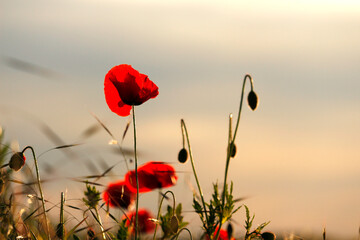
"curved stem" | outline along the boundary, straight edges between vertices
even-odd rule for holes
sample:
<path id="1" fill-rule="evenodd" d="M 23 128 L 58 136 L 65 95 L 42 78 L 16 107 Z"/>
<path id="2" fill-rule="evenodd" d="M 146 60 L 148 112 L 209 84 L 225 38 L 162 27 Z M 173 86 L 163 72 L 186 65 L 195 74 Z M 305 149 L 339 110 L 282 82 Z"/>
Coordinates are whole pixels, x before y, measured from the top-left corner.
<path id="1" fill-rule="evenodd" d="M 171 194 L 173 198 L 173 216 L 175 213 L 175 196 L 173 192 L 169 190 L 168 191 L 164 193 L 161 199 L 158 210 L 157 219 L 158 220 L 159 220 L 161 209 L 162 204 L 164 199 L 166 195 L 166 194 L 171 193 Z M 158 224 L 156 224 L 153 237 L 153 240 L 155 240 L 156 236 L 156 235 Z"/>
<path id="2" fill-rule="evenodd" d="M 187 129 L 185 123 L 183 119 L 181 119 L 181 124 L 184 129 L 187 141 L 189 153 L 190 158 L 193 171 L 194 175 L 197 185 L 200 197 L 201 197 L 202 202 L 207 223 L 209 222 L 207 213 L 206 206 L 202 191 L 197 175 L 195 168 L 194 162 L 192 154 L 190 142 Z"/>
<path id="3" fill-rule="evenodd" d="M 189 229 L 185 228 L 181 228 L 183 229 L 180 229 L 176 236 L 176 240 L 177 240 L 180 234 L 183 230 L 185 230 L 189 233 L 190 237 L 190 240 L 194 239 L 192 237 L 192 235 Z"/>
<path id="4" fill-rule="evenodd" d="M 44 211 L 45 225 L 47 230 L 48 238 L 49 239 L 51 239 L 48 222 L 47 216 L 46 212 L 45 201 L 42 189 L 40 179 L 40 175 L 37 160 L 34 150 L 31 146 L 28 146 L 24 148 L 22 152 L 23 154 L 27 149 L 31 149 L 33 155 L 36 171 L 38 185 L 41 198 L 43 210 Z"/>
<path id="5" fill-rule="evenodd" d="M 182 143 L 184 149 L 185 147 L 185 137 L 183 123 L 182 125 L 183 120 L 181 120 L 181 127 L 182 139 Z"/>
<path id="6" fill-rule="evenodd" d="M 251 76 L 252 75 L 246 74 L 243 81 L 242 90 L 241 94 L 239 110 L 236 125 L 234 132 L 234 134 L 231 138 L 232 126 L 232 117 L 230 114 L 229 123 L 229 132 L 228 149 L 227 153 L 225 170 L 224 181 L 222 196 L 221 200 L 222 204 L 221 211 L 223 211 L 225 204 L 225 194 L 227 190 L 227 180 L 229 165 L 231 157 L 231 151 L 232 153 L 234 147 L 234 143 L 238 129 L 239 126 L 242 109 L 244 94 L 246 80 L 249 79 L 251 86 L 251 91 L 253 91 L 253 80 Z M 220 215 L 219 226 L 219 230 L 215 236 L 215 240 L 217 240 L 220 234 L 223 218 L 223 214 Z"/>
<path id="7" fill-rule="evenodd" d="M 138 209 L 139 193 L 139 189 L 138 172 L 137 153 L 136 146 L 137 148 L 136 141 L 136 130 L 135 111 L 135 106 L 132 106 L 133 123 L 134 137 L 134 149 L 135 167 L 135 173 L 137 190 L 136 199 L 136 206 L 135 225 L 135 240 L 137 240 L 138 230 Z"/>
<path id="8" fill-rule="evenodd" d="M 246 74 L 244 78 L 243 83 L 241 95 L 239 110 L 238 114 L 237 121 L 234 133 L 233 138 L 232 140 L 234 141 L 236 137 L 237 132 L 240 121 L 240 119 L 242 108 L 244 94 L 246 79 L 249 79 L 251 86 L 251 90 L 253 90 L 253 80 L 251 76 L 252 75 Z"/>

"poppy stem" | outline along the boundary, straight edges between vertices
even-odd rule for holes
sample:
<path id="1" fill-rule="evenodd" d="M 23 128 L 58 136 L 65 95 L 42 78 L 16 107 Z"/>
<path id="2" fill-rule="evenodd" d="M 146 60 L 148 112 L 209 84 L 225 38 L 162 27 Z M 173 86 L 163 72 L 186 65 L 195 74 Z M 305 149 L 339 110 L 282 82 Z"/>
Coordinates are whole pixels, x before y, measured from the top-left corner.
<path id="1" fill-rule="evenodd" d="M 234 132 L 233 139 L 232 139 L 234 143 L 234 139 L 235 140 L 238 129 L 239 124 L 240 122 L 240 118 L 242 110 L 243 101 L 245 86 L 246 80 L 249 79 L 251 87 L 251 91 L 253 91 L 253 80 L 251 76 L 252 75 L 246 74 L 244 78 L 243 83 L 241 95 L 240 102 L 239 110 L 237 120 L 236 126 Z"/>
<path id="2" fill-rule="evenodd" d="M 201 197 L 202 202 L 206 219 L 207 225 L 209 222 L 206 206 L 202 191 L 197 175 L 195 168 L 194 162 L 192 154 L 190 142 L 187 129 L 185 123 L 183 119 L 181 119 L 181 126 L 183 127 L 187 141 L 190 158 L 193 171 L 194 175 L 197 185 L 200 197 Z"/>
<path id="3" fill-rule="evenodd" d="M 136 206 L 135 225 L 135 240 L 137 240 L 138 230 L 138 208 L 139 194 L 139 190 L 138 171 L 138 166 L 137 157 L 137 153 L 136 146 L 137 148 L 136 141 L 136 130 L 135 111 L 135 106 L 132 106 L 133 123 L 134 137 L 134 154 L 135 168 L 136 186 L 137 190 L 136 199 Z"/>
<path id="4" fill-rule="evenodd" d="M 185 147 L 186 142 L 185 144 L 185 138 L 184 127 L 182 123 L 183 120 L 181 120 L 181 127 L 182 139 L 182 143 L 184 149 Z"/>
<path id="5" fill-rule="evenodd" d="M 99 223 L 100 228 L 102 235 L 103 240 L 106 240 L 105 232 L 102 222 L 101 217 L 97 208 L 97 206 L 93 209 L 95 209 L 96 216 Z"/>
<path id="6" fill-rule="evenodd" d="M 60 214 L 60 230 L 61 232 L 60 237 L 61 235 L 61 240 L 64 240 L 65 239 L 65 235 L 64 218 L 64 209 L 65 199 L 64 192 L 61 192 L 61 197 Z"/>
<path id="7" fill-rule="evenodd" d="M 187 228 L 183 228 L 181 229 L 180 229 L 176 236 L 176 240 L 179 238 L 180 233 L 184 230 L 188 232 L 190 236 L 190 240 L 194 239 L 192 237 L 191 231 Z"/>
<path id="8" fill-rule="evenodd" d="M 231 157 L 231 153 L 232 153 L 235 146 L 234 142 L 235 140 L 239 125 L 242 109 L 243 100 L 245 87 L 246 80 L 249 79 L 251 87 L 251 91 L 253 91 L 253 80 L 251 76 L 252 75 L 246 74 L 243 81 L 242 90 L 241 94 L 239 110 L 236 125 L 234 132 L 234 134 L 232 137 L 232 113 L 229 117 L 229 131 L 228 148 L 226 160 L 226 161 L 223 190 L 222 195 L 221 203 L 222 203 L 221 207 L 221 211 L 225 210 L 224 209 L 225 203 L 225 194 L 227 190 L 227 179 L 229 166 Z M 220 234 L 220 230 L 222 225 L 223 219 L 223 214 L 220 215 L 219 226 L 219 230 L 216 235 L 214 239 L 217 240 Z"/>
<path id="9" fill-rule="evenodd" d="M 160 217 L 161 208 L 163 201 L 164 200 L 166 195 L 170 192 L 173 198 L 173 216 L 175 213 L 175 207 L 176 209 L 175 202 L 175 196 L 173 192 L 169 190 L 163 194 L 161 199 L 160 202 L 158 210 L 157 218 L 158 222 Z M 156 235 L 158 224 L 156 224 L 153 236 L 153 240 L 157 239 L 156 238 Z"/>
<path id="10" fill-rule="evenodd" d="M 37 178 L 38 185 L 41 198 L 43 210 L 44 212 L 45 224 L 49 240 L 51 239 L 48 222 L 47 216 L 46 212 L 45 201 L 41 185 L 40 176 L 37 160 L 34 150 L 31 146 L 26 146 L 22 151 L 22 155 L 27 149 L 31 149 L 33 155 L 35 166 Z"/>

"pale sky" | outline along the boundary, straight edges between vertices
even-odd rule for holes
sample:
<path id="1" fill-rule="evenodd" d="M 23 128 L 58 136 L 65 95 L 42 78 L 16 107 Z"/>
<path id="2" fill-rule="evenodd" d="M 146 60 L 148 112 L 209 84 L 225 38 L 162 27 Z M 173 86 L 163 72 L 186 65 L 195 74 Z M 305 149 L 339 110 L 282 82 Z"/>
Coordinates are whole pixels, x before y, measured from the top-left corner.
<path id="1" fill-rule="evenodd" d="M 222 182 L 226 147 L 228 115 L 237 113 L 243 76 L 249 72 L 253 77 L 256 91 L 260 99 L 260 105 L 254 113 L 244 106 L 237 142 L 239 153 L 230 166 L 229 179 L 234 181 L 234 194 L 238 197 L 249 197 L 245 202 L 256 215 L 256 224 L 271 220 L 267 229 L 287 234 L 297 231 L 319 234 L 325 226 L 329 234 L 355 238 L 360 224 L 360 154 L 358 148 L 360 141 L 360 82 L 358 78 L 360 71 L 360 3 L 355 1 L 89 1 L 0 1 L 0 124 L 4 129 L 8 140 L 17 140 L 21 148 L 31 144 L 40 153 L 55 146 L 38 128 L 37 121 L 30 117 L 29 113 L 47 124 L 68 144 L 78 142 L 80 134 L 95 121 L 90 112 L 98 116 L 120 138 L 128 118 L 119 118 L 109 110 L 104 100 L 103 89 L 104 76 L 111 67 L 123 63 L 130 64 L 158 85 L 160 93 L 158 97 L 137 108 L 138 146 L 142 154 L 140 163 L 153 160 L 174 162 L 181 145 L 180 119 L 184 118 L 188 126 L 199 176 L 205 193 L 211 191 L 211 182 Z M 99 132 L 74 150 L 90 159 L 99 167 L 98 159 L 105 159 L 109 166 L 118 161 L 119 157 L 111 153 L 106 132 Z M 190 175 L 179 172 L 190 171 L 190 163 L 185 165 L 174 164 L 179 173 L 179 183 L 174 190 L 186 210 L 191 210 L 192 193 L 184 182 Z M 56 174 L 68 176 L 82 176 L 90 173 L 83 163 L 66 161 Z M 20 71 L 9 63 L 9 59 L 17 59 L 41 67 L 42 72 Z M 41 157 L 47 164 L 57 166 L 63 161 L 64 155 L 51 152 Z M 241 211 L 235 215 L 237 236 L 245 233 L 242 227 L 245 214 Z M 127 171 L 121 163 L 115 168 L 120 177 Z M 132 135 L 130 133 L 123 144 L 127 147 L 132 148 Z M 189 213 L 185 217 L 190 221 L 195 221 L 196 215 Z M 139 202 L 151 206 L 146 199 L 152 198 L 146 195 Z M 83 190 L 78 185 L 76 195 Z"/>

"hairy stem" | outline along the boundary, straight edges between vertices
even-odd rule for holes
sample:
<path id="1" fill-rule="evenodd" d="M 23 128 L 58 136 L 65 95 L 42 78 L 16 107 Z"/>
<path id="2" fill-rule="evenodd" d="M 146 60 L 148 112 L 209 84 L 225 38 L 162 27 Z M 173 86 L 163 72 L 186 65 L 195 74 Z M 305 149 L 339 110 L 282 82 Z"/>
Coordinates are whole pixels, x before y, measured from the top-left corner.
<path id="1" fill-rule="evenodd" d="M 173 216 L 175 213 L 175 196 L 173 192 L 169 190 L 170 191 L 165 192 L 162 197 L 160 201 L 159 207 L 158 209 L 157 220 L 159 220 L 160 216 L 161 208 L 163 201 L 165 197 L 168 193 L 172 193 L 171 194 L 173 198 Z M 153 240 L 155 240 L 156 239 L 156 235 L 158 224 L 156 224 L 153 236 Z"/>
<path id="2" fill-rule="evenodd" d="M 181 228 L 183 229 L 180 229 L 176 236 L 176 240 L 178 239 L 181 232 L 185 230 L 186 231 L 189 233 L 190 239 L 190 240 L 194 239 L 192 237 L 192 235 L 189 229 L 185 228 Z"/>
<path id="3" fill-rule="evenodd" d="M 41 198 L 43 210 L 44 212 L 45 224 L 48 236 L 48 239 L 51 239 L 48 222 L 47 216 L 46 212 L 45 201 L 41 185 L 40 176 L 37 160 L 34 150 L 31 146 L 28 146 L 24 148 L 22 152 L 23 154 L 27 149 L 31 149 L 33 155 L 36 171 L 38 185 Z"/>
<path id="4" fill-rule="evenodd" d="M 232 153 L 234 146 L 233 142 L 234 143 L 238 129 L 239 126 L 242 109 L 244 94 L 246 80 L 249 79 L 251 86 L 251 90 L 253 90 L 253 82 L 252 77 L 248 74 L 246 74 L 244 78 L 242 88 L 240 102 L 238 115 L 236 125 L 234 132 L 234 134 L 231 138 L 231 133 L 232 123 L 231 118 L 230 116 L 229 131 L 228 149 L 227 153 L 225 171 L 224 178 L 224 182 L 222 196 L 222 200 L 221 198 L 222 205 L 221 210 L 223 211 L 224 210 L 225 200 L 225 196 L 227 181 L 228 172 L 231 156 L 231 151 Z M 223 218 L 223 214 L 220 215 L 219 226 L 219 230 L 215 236 L 215 240 L 217 240 L 220 234 Z"/>
<path id="5" fill-rule="evenodd" d="M 194 162 L 192 154 L 190 142 L 187 129 L 185 123 L 183 119 L 181 121 L 181 126 L 183 127 L 185 134 L 188 146 L 189 154 L 191 162 L 192 168 L 197 185 L 199 193 L 203 206 L 204 212 L 206 217 L 207 225 L 209 221 L 208 218 L 206 206 L 202 191 L 197 175 L 195 168 Z"/>
<path id="6" fill-rule="evenodd" d="M 98 219 L 100 228 L 102 233 L 102 239 L 105 240 L 106 240 L 106 238 L 104 228 L 102 222 L 101 217 L 97 208 L 98 207 L 95 207 L 95 211 L 97 219 Z"/>
<path id="7" fill-rule="evenodd" d="M 60 213 L 60 217 L 61 233 L 61 240 L 64 240 L 65 239 L 65 235 L 64 220 L 64 207 L 65 201 L 64 192 L 61 192 L 61 198 Z"/>
<path id="8" fill-rule="evenodd" d="M 136 130 L 135 111 L 135 106 L 132 106 L 133 123 L 134 137 L 134 149 L 135 167 L 135 173 L 137 190 L 136 199 L 136 206 L 135 225 L 135 240 L 137 240 L 138 234 L 138 208 L 139 194 L 139 190 L 138 171 L 138 166 L 137 157 L 137 153 L 136 135 Z"/>

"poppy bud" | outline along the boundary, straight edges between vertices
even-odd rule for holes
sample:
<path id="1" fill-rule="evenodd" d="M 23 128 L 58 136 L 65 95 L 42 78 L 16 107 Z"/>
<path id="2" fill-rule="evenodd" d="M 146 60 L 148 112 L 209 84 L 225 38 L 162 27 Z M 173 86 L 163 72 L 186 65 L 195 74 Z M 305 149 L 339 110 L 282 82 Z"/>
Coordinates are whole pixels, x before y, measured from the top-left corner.
<path id="1" fill-rule="evenodd" d="M 231 223 L 229 223 L 227 227 L 227 231 L 229 238 L 230 240 L 233 234 L 233 228 Z"/>
<path id="2" fill-rule="evenodd" d="M 184 148 L 182 148 L 179 153 L 178 155 L 178 159 L 180 163 L 184 163 L 186 162 L 188 157 L 188 153 L 186 149 Z"/>
<path id="3" fill-rule="evenodd" d="M 265 240 L 274 240 L 276 239 L 276 235 L 274 233 L 270 232 L 263 232 L 261 235 L 262 239 Z"/>
<path id="4" fill-rule="evenodd" d="M 10 168 L 16 171 L 20 170 L 24 165 L 25 163 L 25 159 L 26 159 L 23 153 L 21 152 L 17 152 L 13 154 L 10 160 L 9 165 Z"/>
<path id="5" fill-rule="evenodd" d="M 96 235 L 93 229 L 91 228 L 89 228 L 87 232 L 87 235 L 89 240 L 93 240 L 97 239 L 96 236 Z"/>
<path id="6" fill-rule="evenodd" d="M 173 233 L 177 233 L 179 228 L 179 223 L 178 219 L 175 215 L 173 216 L 172 217 L 170 221 L 170 231 Z"/>
<path id="7" fill-rule="evenodd" d="M 248 104 L 250 108 L 254 111 L 257 107 L 258 103 L 258 98 L 255 92 L 251 90 L 248 95 Z"/>
<path id="8" fill-rule="evenodd" d="M 236 146 L 234 142 L 232 142 L 230 146 L 230 152 L 231 150 L 230 155 L 230 157 L 234 158 L 237 152 L 237 150 Z"/>

